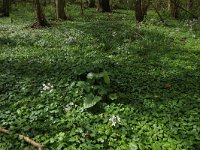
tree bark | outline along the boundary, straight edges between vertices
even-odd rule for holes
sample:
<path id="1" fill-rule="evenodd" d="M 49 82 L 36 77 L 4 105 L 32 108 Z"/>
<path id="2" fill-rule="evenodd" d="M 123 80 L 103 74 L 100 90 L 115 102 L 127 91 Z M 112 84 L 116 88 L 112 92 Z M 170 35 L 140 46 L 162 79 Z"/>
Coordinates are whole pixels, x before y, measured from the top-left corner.
<path id="1" fill-rule="evenodd" d="M 170 4 L 171 16 L 176 19 L 179 18 L 179 9 L 178 8 L 179 0 L 170 0 Z"/>
<path id="2" fill-rule="evenodd" d="M 147 15 L 147 11 L 150 3 L 149 2 L 148 0 L 147 2 L 143 0 L 136 0 L 135 7 L 135 14 L 137 22 L 142 22 L 144 19 L 145 15 Z"/>
<path id="3" fill-rule="evenodd" d="M 193 8 L 194 4 L 194 1 L 192 0 L 188 0 L 188 11 L 189 11 Z"/>
<path id="4" fill-rule="evenodd" d="M 102 0 L 102 12 L 111 12 L 110 5 L 110 4 L 109 0 Z"/>
<path id="5" fill-rule="evenodd" d="M 43 26 L 47 26 L 48 24 L 45 17 L 42 7 L 40 3 L 40 0 L 34 0 L 34 2 L 36 14 L 37 21 L 32 27 L 38 26 L 43 27 Z"/>
<path id="6" fill-rule="evenodd" d="M 91 8 L 95 7 L 95 0 L 88 0 L 89 4 L 90 9 Z"/>
<path id="7" fill-rule="evenodd" d="M 102 11 L 102 0 L 97 0 L 97 9 L 95 10 L 99 11 Z"/>
<path id="8" fill-rule="evenodd" d="M 9 17 L 9 12 L 10 0 L 3 0 L 3 14 L 2 15 L 6 17 Z"/>
<path id="9" fill-rule="evenodd" d="M 64 11 L 65 7 L 65 0 L 56 0 L 56 17 L 57 19 L 66 20 L 67 18 L 66 14 L 65 13 L 65 9 Z"/>

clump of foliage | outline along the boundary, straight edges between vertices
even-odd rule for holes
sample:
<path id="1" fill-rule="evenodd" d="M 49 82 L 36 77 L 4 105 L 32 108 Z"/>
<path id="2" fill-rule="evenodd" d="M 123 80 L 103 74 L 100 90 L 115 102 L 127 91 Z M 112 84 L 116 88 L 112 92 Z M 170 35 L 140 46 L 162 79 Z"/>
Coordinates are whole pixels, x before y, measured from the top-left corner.
<path id="1" fill-rule="evenodd" d="M 87 74 L 87 81 L 79 81 L 77 84 L 78 87 L 80 87 L 80 93 L 86 93 L 86 94 L 83 105 L 84 109 L 90 108 L 97 104 L 99 101 L 108 99 L 113 100 L 117 99 L 117 95 L 115 93 L 111 93 L 110 84 L 110 78 L 107 71 L 103 71 L 105 72 L 97 73 L 93 73 L 91 72 Z"/>

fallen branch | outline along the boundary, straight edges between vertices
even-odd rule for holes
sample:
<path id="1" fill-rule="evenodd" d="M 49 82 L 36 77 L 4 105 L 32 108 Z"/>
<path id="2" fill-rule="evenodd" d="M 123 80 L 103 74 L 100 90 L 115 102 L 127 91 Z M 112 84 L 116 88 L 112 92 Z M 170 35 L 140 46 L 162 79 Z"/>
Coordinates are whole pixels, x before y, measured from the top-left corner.
<path id="1" fill-rule="evenodd" d="M 22 139 L 28 143 L 29 143 L 35 147 L 39 148 L 38 149 L 38 150 L 42 150 L 43 146 L 42 144 L 38 143 L 26 136 L 20 134 L 16 134 L 18 135 L 20 139 Z M 3 129 L 5 128 L 0 128 L 0 132 L 8 134 L 10 134 L 9 130 Z"/>
<path id="2" fill-rule="evenodd" d="M 140 34 L 136 32 L 134 33 L 136 34 L 142 38 L 144 41 L 145 38 Z"/>

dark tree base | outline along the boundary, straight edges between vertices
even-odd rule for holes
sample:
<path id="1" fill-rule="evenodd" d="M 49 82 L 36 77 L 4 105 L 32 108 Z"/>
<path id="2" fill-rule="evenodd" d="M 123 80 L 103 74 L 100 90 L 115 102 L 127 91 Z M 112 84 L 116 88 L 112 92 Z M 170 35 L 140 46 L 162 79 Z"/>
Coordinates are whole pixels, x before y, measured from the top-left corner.
<path id="1" fill-rule="evenodd" d="M 0 13 L 0 17 L 9 17 L 9 15 L 5 15 L 4 13 Z"/>
<path id="2" fill-rule="evenodd" d="M 35 22 L 35 24 L 34 22 L 32 26 L 31 24 L 31 28 L 37 29 L 46 28 L 44 27 L 49 27 L 51 26 L 47 23 L 46 22 L 44 23 Z"/>
<path id="3" fill-rule="evenodd" d="M 103 13 L 104 12 L 111 12 L 109 1 L 110 0 L 100 0 L 100 5 Z"/>

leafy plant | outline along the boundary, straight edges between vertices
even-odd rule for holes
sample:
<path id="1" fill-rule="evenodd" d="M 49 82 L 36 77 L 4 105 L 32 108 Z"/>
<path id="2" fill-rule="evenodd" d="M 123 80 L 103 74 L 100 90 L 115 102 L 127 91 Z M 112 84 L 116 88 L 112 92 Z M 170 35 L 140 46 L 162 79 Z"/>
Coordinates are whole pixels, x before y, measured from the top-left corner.
<path id="1" fill-rule="evenodd" d="M 108 99 L 113 100 L 117 99 L 117 95 L 116 93 L 112 93 L 112 91 L 110 87 L 111 81 L 110 83 L 110 78 L 107 71 L 105 71 L 98 73 L 94 73 L 92 72 L 88 73 L 86 77 L 87 77 L 86 81 L 79 81 L 77 84 L 81 91 L 81 93 L 85 95 L 83 106 L 84 109 L 90 108 L 97 104 L 98 102 L 102 100 L 106 100 Z"/>

